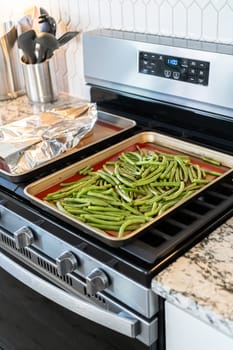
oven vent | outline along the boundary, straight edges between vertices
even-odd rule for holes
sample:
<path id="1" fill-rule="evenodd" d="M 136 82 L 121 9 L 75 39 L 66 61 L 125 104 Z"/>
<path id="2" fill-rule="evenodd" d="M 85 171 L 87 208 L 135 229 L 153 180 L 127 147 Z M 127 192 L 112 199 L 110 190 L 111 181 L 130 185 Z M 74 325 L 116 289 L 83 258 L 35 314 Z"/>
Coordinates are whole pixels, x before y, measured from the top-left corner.
<path id="1" fill-rule="evenodd" d="M 14 250 L 18 252 L 26 257 L 31 260 L 32 259 L 31 252 L 29 250 L 22 248 L 20 249 L 16 248 L 16 246 L 15 241 L 11 238 L 7 236 L 2 233 L 1 234 L 1 240 L 4 244 L 4 245 L 9 247 Z"/>
<path id="2" fill-rule="evenodd" d="M 89 298 L 93 300 L 94 298 L 94 301 L 98 301 L 97 302 L 102 304 L 106 304 L 106 302 L 105 298 L 97 293 L 95 295 L 91 295 L 88 293 L 87 292 L 86 287 L 84 287 L 84 295 Z"/>
<path id="3" fill-rule="evenodd" d="M 87 291 L 85 286 L 84 283 L 80 289 L 80 282 L 73 276 L 67 276 L 69 275 L 62 276 L 58 274 L 56 265 L 53 265 L 55 264 L 49 262 L 48 260 L 38 256 L 36 256 L 36 262 L 39 267 L 46 271 L 47 274 L 52 275 L 55 279 L 59 279 L 62 282 L 71 287 L 72 287 L 72 292 L 73 290 L 77 291 L 86 297 L 87 297 L 97 304 L 105 305 L 106 301 L 102 296 L 97 293 L 93 296 L 87 293 Z"/>
<path id="4" fill-rule="evenodd" d="M 67 276 L 68 275 L 62 276 L 58 274 L 56 266 L 55 266 L 47 261 L 40 257 L 37 257 L 37 264 L 45 270 L 51 274 L 65 282 L 67 284 L 71 286 L 73 285 L 73 282 L 71 277 Z"/>
<path id="5" fill-rule="evenodd" d="M 39 252 L 35 251 L 30 248 L 24 248 L 18 249 L 13 238 L 6 233 L 0 229 L 0 247 L 2 246 L 6 251 L 11 252 L 14 256 L 18 258 L 31 267 L 37 267 L 37 271 L 44 271 L 44 275 L 51 278 L 51 279 L 59 281 L 59 285 L 61 284 L 71 288 L 77 292 L 92 300 L 95 303 L 101 305 L 106 305 L 106 301 L 104 297 L 97 293 L 93 296 L 88 294 L 85 286 L 85 282 L 82 282 L 74 276 L 67 276 L 69 275 L 62 276 L 58 273 L 57 268 L 54 262 L 50 261 L 48 258 L 41 256 Z M 30 259 L 30 263 L 26 261 Z"/>
<path id="6" fill-rule="evenodd" d="M 9 246 L 9 247 L 14 249 L 17 250 L 16 247 L 15 242 L 10 237 L 6 236 L 2 233 L 1 234 L 1 242 L 5 243 L 3 244 L 8 246 Z"/>
<path id="7" fill-rule="evenodd" d="M 106 300 L 102 296 L 97 293 L 93 296 L 87 293 L 86 287 L 84 286 L 80 289 L 78 280 L 76 280 L 76 278 L 72 276 L 62 276 L 58 274 L 56 266 L 52 263 L 51 264 L 48 260 L 41 258 L 43 257 L 36 256 L 37 265 L 41 267 L 43 269 L 50 275 L 51 275 L 62 282 L 63 282 L 71 287 L 75 290 L 80 292 L 86 297 L 87 297 L 97 304 L 101 305 L 105 305 L 106 304 Z"/>

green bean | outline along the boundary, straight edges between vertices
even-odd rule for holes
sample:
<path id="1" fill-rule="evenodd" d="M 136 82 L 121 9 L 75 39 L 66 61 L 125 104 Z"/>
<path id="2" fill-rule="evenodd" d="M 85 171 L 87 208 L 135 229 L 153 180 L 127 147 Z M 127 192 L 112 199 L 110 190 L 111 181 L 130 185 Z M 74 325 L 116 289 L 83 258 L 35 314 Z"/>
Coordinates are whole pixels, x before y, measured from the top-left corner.
<path id="1" fill-rule="evenodd" d="M 65 198 L 62 200 L 66 203 L 86 203 L 87 206 L 92 204 L 97 205 L 105 206 L 109 206 L 109 204 L 105 201 L 101 199 L 92 197 L 88 197 L 84 198 Z"/>
<path id="2" fill-rule="evenodd" d="M 201 184 L 208 184 L 210 181 L 211 180 L 199 179 L 194 179 L 194 183 Z"/>
<path id="3" fill-rule="evenodd" d="M 178 167 L 176 168 L 175 177 L 175 181 L 181 181 L 180 176 L 180 172 Z"/>
<path id="4" fill-rule="evenodd" d="M 119 168 L 119 172 L 121 176 L 130 181 L 134 181 L 133 182 L 135 181 L 135 177 L 131 174 L 133 173 L 128 173 L 130 172 L 126 171 L 124 167 L 120 166 Z"/>
<path id="5" fill-rule="evenodd" d="M 98 170 L 97 172 L 99 176 L 103 179 L 108 183 L 109 183 L 114 186 L 114 185 L 119 184 L 119 180 L 111 175 L 112 174 L 107 173 L 102 170 Z"/>
<path id="6" fill-rule="evenodd" d="M 58 201 L 56 202 L 56 206 L 61 212 L 65 212 L 65 210 L 62 205 L 60 201 Z"/>
<path id="7" fill-rule="evenodd" d="M 196 190 L 197 190 L 203 187 L 203 185 L 201 184 L 193 183 L 189 185 L 185 188 L 187 190 L 185 191 L 193 190 L 191 191 Z"/>
<path id="8" fill-rule="evenodd" d="M 181 180 L 187 181 L 188 179 L 188 172 L 184 162 L 183 158 L 179 157 L 180 156 L 175 156 L 175 160 L 177 161 L 183 172 L 183 178 Z"/>
<path id="9" fill-rule="evenodd" d="M 123 186 L 125 185 L 120 185 L 120 187 L 123 191 L 128 192 L 132 192 L 136 194 L 137 195 L 142 195 L 148 192 L 143 188 L 134 188 Z"/>
<path id="10" fill-rule="evenodd" d="M 70 202 L 70 203 L 62 201 L 61 204 L 64 206 L 62 207 L 70 206 L 68 207 L 79 208 L 87 208 L 89 204 L 89 202 L 79 203 L 74 203 Z"/>
<path id="11" fill-rule="evenodd" d="M 168 209 L 176 204 L 177 204 L 178 200 L 176 199 L 173 200 L 168 202 L 161 206 L 161 207 L 158 212 L 158 215 L 160 215 L 166 211 Z"/>
<path id="12" fill-rule="evenodd" d="M 188 176 L 191 183 L 193 182 L 195 177 L 196 177 L 196 175 L 192 166 L 191 165 L 188 169 Z"/>
<path id="13" fill-rule="evenodd" d="M 204 162 L 208 162 L 207 163 L 219 166 L 222 164 L 221 162 L 207 157 L 203 157 L 201 158 Z"/>
<path id="14" fill-rule="evenodd" d="M 87 192 L 88 197 L 89 199 L 89 195 L 90 196 L 94 198 L 98 198 L 103 200 L 107 202 L 109 201 L 110 202 L 115 199 L 112 195 L 106 195 L 102 193 L 98 193 L 100 192 L 90 190 L 90 191 Z"/>
<path id="15" fill-rule="evenodd" d="M 110 168 L 109 170 L 109 166 L 108 168 L 106 164 L 103 164 L 102 169 L 108 174 L 113 175 L 113 172 Z"/>
<path id="16" fill-rule="evenodd" d="M 48 194 L 47 195 L 45 198 L 45 200 L 54 200 L 62 198 L 67 195 L 72 194 L 75 190 L 80 188 L 80 184 L 78 183 L 74 184 L 76 185 L 71 185 L 70 187 L 66 187 Z"/>
<path id="17" fill-rule="evenodd" d="M 115 189 L 116 191 L 119 195 L 121 197 L 127 202 L 132 202 L 132 198 L 130 198 L 126 192 L 119 186 L 115 186 Z"/>
<path id="18" fill-rule="evenodd" d="M 79 174 L 82 175 L 86 175 L 93 171 L 93 170 L 94 169 L 89 166 L 88 166 L 84 168 L 79 171 Z"/>
<path id="19" fill-rule="evenodd" d="M 153 204 L 154 202 L 158 202 L 164 199 L 164 197 L 173 193 L 178 189 L 175 187 L 171 188 L 170 190 L 164 191 L 160 194 L 147 200 L 146 202 L 147 204 L 151 203 Z M 160 188 L 159 186 L 158 188 Z"/>
<path id="20" fill-rule="evenodd" d="M 121 176 L 119 168 L 119 166 L 116 162 L 115 169 L 115 174 L 118 180 L 122 183 L 129 187 L 132 187 L 133 183 L 133 182 L 130 181 L 126 178 L 122 176 Z"/>
<path id="21" fill-rule="evenodd" d="M 215 171 L 213 171 L 205 169 L 205 173 L 208 174 L 215 176 L 217 176 L 217 177 L 222 175 L 222 173 Z"/>
<path id="22" fill-rule="evenodd" d="M 175 192 L 169 195 L 165 195 L 164 198 L 167 202 L 167 200 L 172 200 L 178 197 L 183 191 L 185 187 L 185 184 L 183 180 L 182 182 L 181 180 L 179 189 Z"/>
<path id="23" fill-rule="evenodd" d="M 184 155 L 168 154 L 153 151 L 136 146 L 136 151 L 122 152 L 116 161 L 108 161 L 99 169 L 95 171 L 89 167 L 85 167 L 78 172 L 82 175 L 88 174 L 74 182 L 66 183 L 62 183 L 59 190 L 48 194 L 44 199 L 50 202 L 54 202 L 59 210 L 92 226 L 107 231 L 118 231 L 118 237 L 122 237 L 130 230 L 138 229 L 142 225 L 163 213 L 175 204 L 191 195 L 196 191 L 212 180 L 206 179 L 206 174 L 219 177 L 221 173 L 209 170 L 204 171 L 198 164 L 191 163 L 190 158 Z"/>
<path id="24" fill-rule="evenodd" d="M 152 177 L 148 177 L 137 181 L 132 184 L 132 187 L 145 186 L 143 185 L 149 184 L 154 182 L 160 177 L 160 173 L 158 173 Z"/>
<path id="25" fill-rule="evenodd" d="M 101 206 L 95 205 L 97 206 L 90 205 L 86 208 L 90 211 L 97 212 L 95 211 L 108 212 L 110 213 L 111 212 L 115 214 L 119 213 L 122 214 L 127 214 L 128 212 L 128 211 L 120 209 L 115 207 L 105 206 Z M 105 215 L 104 213 L 103 216 Z"/>
<path id="26" fill-rule="evenodd" d="M 143 157 L 144 151 L 139 145 L 136 145 L 136 149 L 141 157 L 142 155 Z"/>
<path id="27" fill-rule="evenodd" d="M 177 163 L 178 162 L 174 161 L 174 164 L 170 172 L 169 179 L 169 181 L 174 181 L 175 180 L 175 176 L 177 167 Z"/>
<path id="28" fill-rule="evenodd" d="M 167 175 L 169 175 L 171 171 L 171 170 L 174 166 L 175 162 L 174 161 L 170 161 L 168 165 L 165 169 L 165 170 L 160 176 L 161 179 L 163 179 L 167 177 Z"/>
<path id="29" fill-rule="evenodd" d="M 77 197 L 80 197 L 87 193 L 88 191 L 93 190 L 101 190 L 101 192 L 105 189 L 110 187 L 111 190 L 111 184 L 106 184 L 108 185 L 96 186 L 98 185 L 93 185 L 84 187 L 77 193 Z"/>
<path id="30" fill-rule="evenodd" d="M 183 199 L 187 198 L 188 197 L 197 191 L 195 190 L 189 190 L 191 191 L 187 191 L 183 193 L 182 198 Z"/>
<path id="31" fill-rule="evenodd" d="M 162 181 L 158 182 L 154 182 L 151 184 L 155 187 L 178 187 L 180 186 L 180 182 L 177 181 L 173 182 L 165 181 Z"/>
<path id="32" fill-rule="evenodd" d="M 96 210 L 94 211 L 89 210 L 89 207 L 86 208 L 86 213 L 90 214 L 95 216 L 96 215 L 100 216 L 102 219 L 106 217 L 105 216 L 108 217 L 114 216 L 115 217 L 122 217 L 120 218 L 124 219 L 124 217 L 129 215 L 130 213 L 127 211 L 121 211 L 117 212 L 111 211 L 111 208 L 108 209 L 110 210 L 105 211 L 103 217 L 103 212 L 101 211 Z"/>
<path id="33" fill-rule="evenodd" d="M 87 213 L 84 209 L 74 207 L 68 206 L 64 206 L 63 208 L 66 212 L 71 213 L 75 215 L 77 215 L 81 217 L 81 215 Z"/>
<path id="34" fill-rule="evenodd" d="M 194 166 L 193 164 L 193 168 L 195 168 L 197 172 L 197 179 L 200 180 L 201 180 L 202 176 L 201 170 L 199 166 L 200 165 L 195 164 Z M 195 178 L 194 181 L 196 180 Z"/>
<path id="35" fill-rule="evenodd" d="M 85 219 L 85 222 L 90 222 L 95 223 L 95 222 L 97 223 L 109 225 L 119 225 L 119 227 L 122 223 L 123 225 L 123 220 L 117 221 L 117 223 L 114 219 L 114 221 L 110 221 L 110 220 L 106 222 L 104 218 L 100 219 L 94 216 L 95 215 L 87 214 L 82 214 L 79 216 L 83 219 Z"/>
<path id="36" fill-rule="evenodd" d="M 154 198 L 153 194 L 152 193 L 148 193 L 146 196 L 136 199 L 133 201 L 133 205 L 136 206 L 147 203 L 149 199 Z"/>
<path id="37" fill-rule="evenodd" d="M 147 204 L 149 205 L 144 204 L 146 205 L 140 205 L 138 208 L 138 209 L 141 213 L 145 213 L 144 215 L 146 216 L 146 212 L 147 213 L 151 211 L 152 209 L 152 204 Z"/>
<path id="38" fill-rule="evenodd" d="M 146 222 L 146 218 L 144 217 L 135 217 L 134 219 L 130 219 L 125 221 L 121 226 L 119 230 L 118 237 L 121 238 L 124 234 L 125 231 L 128 226 L 135 224 L 142 224 Z"/>
<path id="39" fill-rule="evenodd" d="M 123 215 L 119 216 L 114 215 L 110 215 L 107 213 L 105 213 L 104 217 L 104 219 L 102 214 L 95 214 L 97 213 L 93 214 L 93 212 L 90 217 L 90 213 L 84 213 L 82 216 L 82 217 L 87 219 L 88 220 L 90 219 L 88 218 L 99 219 L 102 221 L 115 221 L 119 222 L 124 220 L 124 216 Z"/>
<path id="40" fill-rule="evenodd" d="M 152 207 L 151 210 L 152 211 L 149 211 L 146 213 L 145 214 L 146 217 L 152 217 L 156 216 L 159 212 L 161 208 L 164 205 L 160 202 L 155 202 Z"/>
<path id="41" fill-rule="evenodd" d="M 128 211 L 136 215 L 140 215 L 140 212 L 136 209 L 125 203 L 122 203 L 123 208 L 127 209 Z"/>
<path id="42" fill-rule="evenodd" d="M 122 153 L 119 157 L 119 159 L 123 160 L 130 164 L 134 164 L 139 161 L 141 161 L 141 159 L 140 155 L 135 152 L 136 153 L 130 152 L 124 152 L 126 153 Z"/>
<path id="43" fill-rule="evenodd" d="M 143 179 L 145 179 L 153 177 L 157 174 L 159 174 L 161 177 L 161 175 L 163 172 L 165 168 L 165 166 L 166 165 L 162 164 L 160 165 L 156 168 L 149 174 L 146 176 L 142 176 Z"/>

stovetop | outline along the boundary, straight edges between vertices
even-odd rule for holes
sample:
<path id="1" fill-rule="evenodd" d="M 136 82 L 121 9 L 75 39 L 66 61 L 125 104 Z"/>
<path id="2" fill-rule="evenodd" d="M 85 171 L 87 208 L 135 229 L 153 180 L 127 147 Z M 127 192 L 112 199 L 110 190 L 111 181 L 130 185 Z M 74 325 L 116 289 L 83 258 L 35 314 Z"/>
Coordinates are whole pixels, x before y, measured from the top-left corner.
<path id="1" fill-rule="evenodd" d="M 232 173 L 221 180 L 179 207 L 174 211 L 154 224 L 137 239 L 119 248 L 113 248 L 76 230 L 70 225 L 66 224 L 61 220 L 54 221 L 54 217 L 41 209 L 33 206 L 28 200 L 24 193 L 24 188 L 27 183 L 12 184 L 5 179 L 1 179 L 1 186 L 9 194 L 16 199 L 9 205 L 18 213 L 34 221 L 39 221 L 38 217 L 43 218 L 45 227 L 57 236 L 75 246 L 82 246 L 86 253 L 96 259 L 106 264 L 112 263 L 115 270 L 144 285 L 149 287 L 153 276 L 192 246 L 211 232 L 218 226 L 232 216 L 233 190 Z M 138 126 L 130 133 L 136 133 L 143 130 L 156 130 L 186 140 L 229 153 L 232 148 L 231 131 L 232 123 L 228 120 L 222 121 L 212 116 L 211 123 L 208 115 L 201 115 L 192 110 L 178 108 L 156 102 L 135 100 L 130 97 L 97 88 L 92 88 L 92 99 L 96 101 L 100 109 L 110 112 L 114 111 L 136 120 Z M 111 145 L 114 140 L 110 139 L 101 144 L 79 153 L 79 160 Z M 71 157 L 67 159 L 67 163 L 59 164 L 53 171 L 70 164 L 75 160 Z M 122 134 L 116 139 L 119 141 L 128 135 Z M 47 174 L 40 174 L 41 178 Z M 221 134 L 215 131 L 221 130 Z M 196 130 L 193 125 L 197 125 Z M 50 167 L 47 171 L 52 171 Z M 18 199 L 21 203 L 19 207 Z M 221 129 L 218 128 L 221 124 Z"/>
<path id="2" fill-rule="evenodd" d="M 141 131 L 152 130 L 232 155 L 233 145 L 232 139 L 233 123 L 231 104 L 232 100 L 229 88 L 224 78 L 227 74 L 219 75 L 222 59 L 230 63 L 233 56 L 220 52 L 207 52 L 202 46 L 195 50 L 195 45 L 182 47 L 163 45 L 150 36 L 142 37 L 109 31 L 102 33 L 97 32 L 84 34 L 85 76 L 87 83 L 91 84 L 91 101 L 96 102 L 99 109 L 121 115 L 135 120 L 137 124 L 132 130 L 88 148 L 78 154 L 69 156 L 66 160 L 47 167 L 43 173 L 37 174 L 39 178 L 71 164 Z M 88 255 L 106 264 L 113 266 L 115 270 L 135 281 L 149 287 L 153 276 L 182 253 L 211 232 L 233 214 L 233 185 L 232 172 L 193 197 L 152 225 L 137 239 L 119 248 L 110 247 L 94 238 L 87 237 L 85 233 L 77 230 L 43 210 L 32 205 L 24 194 L 24 188 L 28 183 L 13 184 L 5 179 L 1 179 L 1 187 L 10 199 L 3 202 L 13 208 L 16 212 L 32 221 L 43 219 L 43 225 L 53 234 L 75 246 L 82 247 Z M 204 82 L 190 79 L 189 73 L 181 79 L 176 79 L 177 75 L 166 77 L 167 71 L 182 73 L 187 58 L 188 65 L 199 65 L 194 74 L 200 74 L 201 66 L 206 67 Z M 162 60 L 163 64 L 154 72 L 152 66 L 154 54 L 156 60 Z M 219 85 L 225 92 L 218 95 Z M 149 52 L 150 60 L 144 59 Z M 103 59 L 109 63 L 103 66 Z M 95 56 L 95 65 L 92 64 Z M 140 62 L 142 57 L 145 62 Z"/>

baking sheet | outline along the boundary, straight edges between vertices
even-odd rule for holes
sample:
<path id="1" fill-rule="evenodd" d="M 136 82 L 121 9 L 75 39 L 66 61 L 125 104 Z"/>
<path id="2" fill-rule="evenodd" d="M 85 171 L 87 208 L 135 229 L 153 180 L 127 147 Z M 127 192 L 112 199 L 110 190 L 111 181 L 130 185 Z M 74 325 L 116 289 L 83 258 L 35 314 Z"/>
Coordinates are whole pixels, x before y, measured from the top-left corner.
<path id="1" fill-rule="evenodd" d="M 32 169 L 25 171 L 19 174 L 13 174 L 7 171 L 7 169 L 0 169 L 0 176 L 6 178 L 12 182 L 16 183 L 25 181 L 36 173 L 46 167 L 46 165 L 50 164 L 60 159 L 63 159 L 68 156 L 84 149 L 89 146 L 93 145 L 110 137 L 114 135 L 120 134 L 122 132 L 132 128 L 136 125 L 135 121 L 116 115 L 99 111 L 97 111 L 97 120 L 91 132 L 81 139 L 76 147 L 70 148 L 63 153 L 42 164 L 37 166 Z M 60 112 L 64 114 L 63 110 L 60 108 Z"/>
<path id="2" fill-rule="evenodd" d="M 195 191 L 195 195 L 211 184 L 218 181 L 224 176 L 231 172 L 233 167 L 233 157 L 229 155 L 212 150 L 206 148 L 155 132 L 142 132 L 126 140 L 104 150 L 94 155 L 63 169 L 51 175 L 45 177 L 29 185 L 25 189 L 25 193 L 32 202 L 41 208 L 45 209 L 66 222 L 70 223 L 75 227 L 89 235 L 98 239 L 113 247 L 118 247 L 137 237 L 138 235 L 143 233 L 145 229 L 153 223 L 159 220 L 165 215 L 186 201 L 190 199 L 193 195 L 179 202 L 159 216 L 157 216 L 151 221 L 145 224 L 140 228 L 130 232 L 124 236 L 120 237 L 113 236 L 101 230 L 92 227 L 74 218 L 59 210 L 53 205 L 43 200 L 44 195 L 57 189 L 60 183 L 74 181 L 79 171 L 87 166 L 100 168 L 106 160 L 116 159 L 117 156 L 126 150 L 135 149 L 138 145 L 146 147 L 150 147 L 163 152 L 177 154 L 188 155 L 194 164 L 198 164 L 207 169 L 222 172 L 221 176 L 212 179 L 211 183 L 204 185 L 203 189 Z M 203 156 L 221 162 L 221 166 L 217 166 L 202 162 Z"/>

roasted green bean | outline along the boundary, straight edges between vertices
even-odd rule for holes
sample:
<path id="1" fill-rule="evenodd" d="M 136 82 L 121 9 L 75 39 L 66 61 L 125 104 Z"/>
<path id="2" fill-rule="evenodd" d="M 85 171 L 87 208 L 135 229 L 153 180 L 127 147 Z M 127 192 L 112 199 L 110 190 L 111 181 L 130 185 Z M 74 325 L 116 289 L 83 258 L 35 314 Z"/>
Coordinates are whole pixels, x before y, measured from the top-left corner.
<path id="1" fill-rule="evenodd" d="M 211 177 L 220 176 L 219 172 L 201 168 L 198 164 L 193 163 L 188 156 L 175 154 L 167 154 L 150 150 L 137 146 L 135 151 L 122 152 L 116 161 L 108 161 L 99 169 L 95 171 L 89 166 L 84 168 L 79 171 L 81 178 L 76 181 L 61 184 L 61 188 L 57 191 L 47 194 L 45 201 L 54 202 L 59 210 L 93 227 L 106 231 L 116 231 L 117 237 L 122 237 L 131 230 L 139 229 L 143 225 L 165 212 L 180 201 L 191 195 L 211 181 Z"/>

